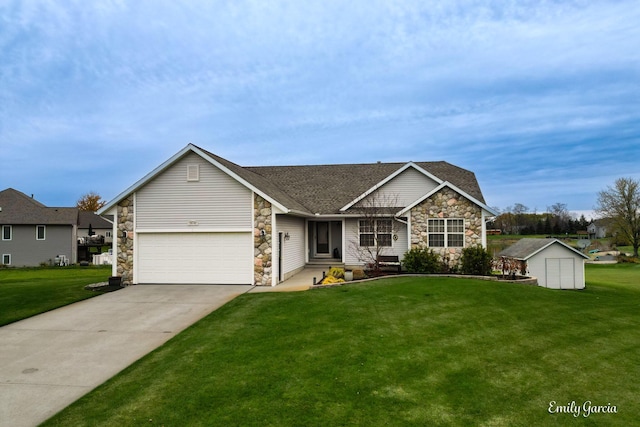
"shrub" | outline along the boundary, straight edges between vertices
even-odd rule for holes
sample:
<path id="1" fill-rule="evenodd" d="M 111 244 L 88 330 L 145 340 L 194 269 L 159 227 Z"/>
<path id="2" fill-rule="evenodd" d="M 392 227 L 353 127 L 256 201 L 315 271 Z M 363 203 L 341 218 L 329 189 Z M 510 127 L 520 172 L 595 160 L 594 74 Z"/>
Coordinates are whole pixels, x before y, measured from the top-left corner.
<path id="1" fill-rule="evenodd" d="M 340 278 L 337 278 L 331 275 L 328 275 L 323 279 L 321 284 L 324 285 L 334 284 L 343 283 L 345 282 L 345 280 Z"/>
<path id="2" fill-rule="evenodd" d="M 359 280 L 367 278 L 367 277 L 363 269 L 354 269 L 352 270 L 353 274 L 353 279 L 355 280 Z"/>
<path id="3" fill-rule="evenodd" d="M 492 257 L 482 246 L 477 245 L 470 247 L 464 248 L 462 254 L 460 267 L 462 274 L 487 276 L 492 274 Z"/>
<path id="4" fill-rule="evenodd" d="M 426 274 L 439 272 L 441 268 L 441 263 L 438 255 L 429 248 L 413 248 L 404 254 L 403 263 L 404 268 L 410 273 L 426 273 Z"/>
<path id="5" fill-rule="evenodd" d="M 344 275 L 345 271 L 343 268 L 335 267 L 331 267 L 329 271 L 328 276 L 331 276 L 338 279 L 344 279 Z"/>

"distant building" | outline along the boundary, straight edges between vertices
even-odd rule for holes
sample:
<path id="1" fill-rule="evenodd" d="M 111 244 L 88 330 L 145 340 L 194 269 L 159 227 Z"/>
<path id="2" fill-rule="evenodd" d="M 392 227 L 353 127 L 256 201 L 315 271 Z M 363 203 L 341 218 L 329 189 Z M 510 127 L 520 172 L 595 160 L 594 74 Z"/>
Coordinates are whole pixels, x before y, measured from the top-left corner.
<path id="1" fill-rule="evenodd" d="M 85 237 L 89 238 L 89 228 L 92 235 L 98 237 L 96 232 L 112 231 L 111 223 L 103 218 L 93 213 L 83 212 L 74 207 L 48 207 L 23 193 L 11 188 L 0 191 L 0 264 L 8 266 L 37 266 L 42 263 L 63 265 L 78 263 L 81 250 L 80 242 L 84 242 Z M 102 236 L 103 242 L 109 245 L 106 238 Z"/>
<path id="2" fill-rule="evenodd" d="M 590 239 L 597 239 L 606 237 L 608 233 L 608 229 L 607 224 L 605 220 L 600 219 L 600 220 L 591 221 L 593 222 L 587 226 L 587 231 Z"/>

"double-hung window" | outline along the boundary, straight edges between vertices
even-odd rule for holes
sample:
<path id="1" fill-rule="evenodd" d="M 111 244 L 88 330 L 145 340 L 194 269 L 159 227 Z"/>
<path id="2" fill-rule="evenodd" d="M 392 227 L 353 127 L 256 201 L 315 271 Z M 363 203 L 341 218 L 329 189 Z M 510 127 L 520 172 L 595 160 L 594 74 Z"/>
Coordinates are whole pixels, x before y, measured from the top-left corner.
<path id="1" fill-rule="evenodd" d="M 2 228 L 2 240 L 9 241 L 7 240 L 12 240 L 12 226 L 10 225 L 3 225 Z"/>
<path id="2" fill-rule="evenodd" d="M 11 265 L 11 255 L 9 254 L 3 254 L 2 257 L 2 264 L 5 265 Z"/>
<path id="3" fill-rule="evenodd" d="M 368 219 L 359 221 L 359 238 L 361 247 L 373 246 L 386 247 L 392 247 L 392 219 Z"/>
<path id="4" fill-rule="evenodd" d="M 429 247 L 464 247 L 464 219 L 428 219 L 428 243 Z"/>
<path id="5" fill-rule="evenodd" d="M 45 240 L 46 236 L 46 226 L 42 225 L 37 225 L 36 228 L 36 240 Z"/>

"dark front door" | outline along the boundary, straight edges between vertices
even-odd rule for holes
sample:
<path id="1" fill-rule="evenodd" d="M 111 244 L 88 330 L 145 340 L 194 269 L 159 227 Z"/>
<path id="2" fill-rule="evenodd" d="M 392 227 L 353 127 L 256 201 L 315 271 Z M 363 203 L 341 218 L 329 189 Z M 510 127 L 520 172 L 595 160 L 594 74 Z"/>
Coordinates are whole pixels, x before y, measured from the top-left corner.
<path id="1" fill-rule="evenodd" d="M 330 231 L 329 222 L 324 221 L 322 222 L 316 222 L 316 228 L 315 226 L 316 236 L 316 255 L 329 255 L 330 251 Z"/>

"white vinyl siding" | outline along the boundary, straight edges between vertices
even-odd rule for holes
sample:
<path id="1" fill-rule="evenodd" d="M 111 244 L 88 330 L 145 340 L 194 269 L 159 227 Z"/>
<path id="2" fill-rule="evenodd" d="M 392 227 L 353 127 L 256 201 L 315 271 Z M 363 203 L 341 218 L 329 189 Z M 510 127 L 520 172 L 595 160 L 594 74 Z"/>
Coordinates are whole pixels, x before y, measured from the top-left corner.
<path id="1" fill-rule="evenodd" d="M 374 197 L 379 201 L 394 201 L 394 207 L 401 207 L 408 206 L 432 190 L 436 188 L 439 184 L 432 179 L 412 167 L 407 168 L 407 169 L 375 191 L 369 197 Z M 363 202 L 359 202 L 356 206 L 362 206 Z"/>
<path id="2" fill-rule="evenodd" d="M 305 265 L 305 219 L 282 215 L 276 215 L 276 219 L 277 231 L 283 233 L 282 262 L 283 260 L 283 276 L 290 272 L 297 270 Z M 274 256 L 274 262 L 277 262 L 277 253 Z M 287 234 L 289 235 L 288 241 L 283 237 Z"/>
<path id="3" fill-rule="evenodd" d="M 138 233 L 137 283 L 180 284 L 253 284 L 252 274 L 253 235 L 248 233 Z"/>
<path id="4" fill-rule="evenodd" d="M 136 204 L 134 212 L 136 216 L 136 230 L 142 231 L 149 230 L 227 231 L 252 230 L 253 226 L 252 213 L 252 192 L 233 178 L 192 152 L 178 161 L 142 188 L 136 194 Z M 199 181 L 189 181 L 187 168 L 198 165 L 199 173 Z"/>

